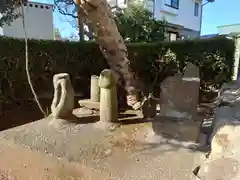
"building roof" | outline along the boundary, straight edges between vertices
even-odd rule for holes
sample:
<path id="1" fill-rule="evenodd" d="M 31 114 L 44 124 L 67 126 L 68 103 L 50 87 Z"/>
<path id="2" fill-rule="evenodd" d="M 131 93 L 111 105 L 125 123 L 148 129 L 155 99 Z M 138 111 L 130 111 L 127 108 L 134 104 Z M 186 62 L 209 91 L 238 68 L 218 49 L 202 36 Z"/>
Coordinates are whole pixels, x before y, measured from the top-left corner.
<path id="1" fill-rule="evenodd" d="M 204 35 L 200 36 L 200 39 L 204 39 L 211 38 L 219 35 L 217 34 L 206 34 L 208 35 Z"/>
<path id="2" fill-rule="evenodd" d="M 50 6 L 52 6 L 53 8 L 54 4 L 48 3 L 36 2 L 28 1 L 27 4 L 41 5 Z"/>
<path id="3" fill-rule="evenodd" d="M 240 23 L 234 23 L 236 24 L 231 24 L 225 25 L 217 26 L 217 28 L 227 27 L 232 26 L 240 26 Z"/>

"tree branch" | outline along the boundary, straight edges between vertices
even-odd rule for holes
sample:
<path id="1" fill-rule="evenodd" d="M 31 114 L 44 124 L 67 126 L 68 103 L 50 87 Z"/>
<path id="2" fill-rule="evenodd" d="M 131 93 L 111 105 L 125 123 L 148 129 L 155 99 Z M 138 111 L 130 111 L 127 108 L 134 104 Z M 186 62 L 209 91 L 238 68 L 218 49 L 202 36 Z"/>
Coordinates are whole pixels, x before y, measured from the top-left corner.
<path id="1" fill-rule="evenodd" d="M 75 15 L 72 13 L 67 12 L 66 8 L 65 9 L 66 11 L 62 10 L 62 8 L 58 5 L 59 1 L 58 0 L 54 0 L 54 6 L 57 7 L 58 11 L 63 15 L 69 16 L 75 19 L 79 18 L 77 17 L 79 16 Z M 66 4 L 69 5 L 76 5 L 74 4 Z"/>

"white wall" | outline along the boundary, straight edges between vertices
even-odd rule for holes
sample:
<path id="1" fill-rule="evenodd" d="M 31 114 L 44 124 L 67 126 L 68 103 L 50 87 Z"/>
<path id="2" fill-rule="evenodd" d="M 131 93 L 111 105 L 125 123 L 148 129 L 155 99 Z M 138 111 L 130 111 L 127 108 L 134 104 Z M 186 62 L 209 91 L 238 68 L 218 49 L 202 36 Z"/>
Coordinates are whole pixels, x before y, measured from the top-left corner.
<path id="1" fill-rule="evenodd" d="M 164 19 L 170 23 L 181 25 L 185 28 L 191 29 L 196 31 L 200 31 L 201 8 L 202 0 L 179 0 L 179 9 L 176 9 L 166 6 L 165 3 L 166 0 L 155 0 L 155 18 L 159 20 L 163 20 Z M 198 17 L 194 16 L 194 5 L 196 1 L 200 3 L 199 6 L 199 12 Z"/>
<path id="2" fill-rule="evenodd" d="M 112 7 L 114 6 L 118 6 L 120 8 L 125 8 L 126 6 L 124 2 L 126 1 L 123 0 L 107 0 L 108 4 Z"/>
<path id="3" fill-rule="evenodd" d="M 52 5 L 46 4 L 29 2 L 24 8 L 25 16 L 25 21 L 27 33 L 28 38 L 33 39 L 38 39 L 53 40 L 54 38 L 53 27 L 54 29 L 53 22 L 53 9 Z M 3 35 L 10 37 L 19 38 L 23 38 L 24 34 L 22 22 L 22 18 L 20 17 L 13 21 L 10 26 L 7 25 L 3 26 Z M 21 12 L 21 9 L 17 9 L 16 12 Z"/>
<path id="4" fill-rule="evenodd" d="M 0 27 L 0 36 L 4 35 L 3 34 L 3 29 L 4 28 Z M 0 14 L 0 19 L 2 16 L 2 14 Z"/>
<path id="5" fill-rule="evenodd" d="M 218 34 L 223 35 L 233 33 L 240 33 L 240 24 L 234 24 L 230 25 L 220 26 L 218 28 Z"/>

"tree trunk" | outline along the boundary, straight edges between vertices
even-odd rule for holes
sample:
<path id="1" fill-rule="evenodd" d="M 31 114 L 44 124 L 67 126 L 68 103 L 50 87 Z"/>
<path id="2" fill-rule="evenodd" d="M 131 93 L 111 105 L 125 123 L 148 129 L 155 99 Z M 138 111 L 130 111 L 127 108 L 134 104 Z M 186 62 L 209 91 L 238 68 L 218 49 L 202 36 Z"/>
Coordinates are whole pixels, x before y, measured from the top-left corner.
<path id="1" fill-rule="evenodd" d="M 78 21 L 78 29 L 79 27 L 78 31 L 79 39 L 80 41 L 84 41 L 84 25 L 81 15 L 79 6 L 77 7 Z"/>
<path id="2" fill-rule="evenodd" d="M 119 32 L 116 24 L 112 16 L 112 13 L 106 0 L 75 0 L 75 3 L 81 8 L 79 8 L 86 24 L 92 29 L 95 36 L 96 36 L 96 40 L 99 45 L 101 51 L 104 56 L 108 62 L 109 65 L 113 71 L 117 81 L 121 79 L 124 79 L 125 88 L 128 94 L 127 99 L 127 103 L 135 109 L 140 108 L 139 96 L 139 90 L 137 86 L 136 80 L 133 73 L 130 68 L 130 62 L 128 59 L 128 53 L 122 37 Z"/>

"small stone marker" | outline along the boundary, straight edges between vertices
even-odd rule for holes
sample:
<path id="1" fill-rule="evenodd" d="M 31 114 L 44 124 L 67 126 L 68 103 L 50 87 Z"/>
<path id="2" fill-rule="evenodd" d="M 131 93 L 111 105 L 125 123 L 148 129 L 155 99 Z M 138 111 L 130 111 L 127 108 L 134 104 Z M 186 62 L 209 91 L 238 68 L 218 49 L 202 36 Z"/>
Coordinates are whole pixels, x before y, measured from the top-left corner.
<path id="1" fill-rule="evenodd" d="M 94 102 L 99 102 L 100 100 L 100 92 L 99 81 L 99 77 L 95 75 L 92 75 L 91 78 L 91 91 L 90 89 L 91 93 L 90 91 L 91 95 L 91 101 Z"/>
<path id="2" fill-rule="evenodd" d="M 157 112 L 157 100 L 153 98 L 152 94 L 150 94 L 149 97 L 144 100 L 142 106 L 142 110 L 143 118 L 146 119 L 150 120 L 154 118 L 156 116 Z"/>
<path id="3" fill-rule="evenodd" d="M 116 82 L 112 73 L 111 70 L 106 69 L 101 72 L 99 79 L 100 94 L 100 121 L 103 122 L 117 122 L 118 118 L 118 112 L 117 97 L 116 86 Z"/>
<path id="4" fill-rule="evenodd" d="M 54 96 L 51 107 L 52 116 L 55 118 L 63 118 L 69 115 L 71 115 L 74 108 L 74 90 L 70 81 L 70 78 L 68 74 L 66 73 L 62 73 L 54 75 L 53 79 L 54 91 Z"/>

